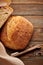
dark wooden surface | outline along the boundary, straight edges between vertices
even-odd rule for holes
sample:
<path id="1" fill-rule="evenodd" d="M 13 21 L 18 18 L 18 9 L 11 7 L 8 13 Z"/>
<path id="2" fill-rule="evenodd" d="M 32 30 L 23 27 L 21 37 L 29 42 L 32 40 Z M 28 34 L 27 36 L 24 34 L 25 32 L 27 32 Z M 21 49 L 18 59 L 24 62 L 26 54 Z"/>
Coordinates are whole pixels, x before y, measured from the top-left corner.
<path id="1" fill-rule="evenodd" d="M 13 0 L 11 1 L 15 4 L 43 4 L 43 0 Z"/>
<path id="2" fill-rule="evenodd" d="M 39 44 L 43 44 L 43 0 L 13 0 L 11 5 L 10 5 L 14 10 L 15 11 L 11 14 L 15 16 L 18 15 L 20 15 L 25 17 L 27 19 L 33 24 L 34 28 L 34 33 L 31 40 L 30 41 L 30 42 L 26 49 L 33 46 L 34 45 Z M 26 65 L 43 65 L 43 49 L 39 50 L 35 50 L 31 52 L 26 54 L 19 57 L 25 64 Z M 12 51 L 8 49 L 6 49 L 8 53 L 9 54 L 13 52 L 13 51 Z M 14 52 L 15 52 L 16 51 L 14 51 Z"/>

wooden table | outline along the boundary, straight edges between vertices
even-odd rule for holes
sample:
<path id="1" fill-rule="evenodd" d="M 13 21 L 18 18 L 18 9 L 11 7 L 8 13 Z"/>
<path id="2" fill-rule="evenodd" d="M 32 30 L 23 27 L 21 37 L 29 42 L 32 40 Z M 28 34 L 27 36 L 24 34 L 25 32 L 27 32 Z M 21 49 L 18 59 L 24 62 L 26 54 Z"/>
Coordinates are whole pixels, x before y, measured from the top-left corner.
<path id="1" fill-rule="evenodd" d="M 33 46 L 34 45 L 39 44 L 43 44 L 43 0 L 12 0 L 12 4 L 10 5 L 14 10 L 13 14 L 11 14 L 15 16 L 18 15 L 23 16 L 27 19 L 33 24 L 34 28 L 34 33 L 31 40 L 30 41 L 30 42 L 26 49 Z M 43 65 L 43 49 L 39 50 L 35 50 L 31 52 L 26 54 L 19 57 L 24 63 L 26 65 Z M 8 53 L 9 54 L 13 52 L 13 51 L 11 51 L 8 49 L 6 49 Z M 14 51 L 14 52 L 15 52 L 16 51 Z"/>

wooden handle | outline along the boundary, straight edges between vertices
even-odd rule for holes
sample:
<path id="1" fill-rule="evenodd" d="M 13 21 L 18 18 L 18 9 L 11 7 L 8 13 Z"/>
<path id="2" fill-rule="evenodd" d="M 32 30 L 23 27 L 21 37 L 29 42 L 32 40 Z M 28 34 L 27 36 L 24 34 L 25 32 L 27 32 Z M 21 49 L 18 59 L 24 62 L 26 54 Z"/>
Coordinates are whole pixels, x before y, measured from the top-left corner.
<path id="1" fill-rule="evenodd" d="M 26 53 L 36 49 L 41 47 L 38 45 L 36 45 L 32 47 L 21 52 L 16 52 L 11 54 L 11 56 L 19 56 Z"/>

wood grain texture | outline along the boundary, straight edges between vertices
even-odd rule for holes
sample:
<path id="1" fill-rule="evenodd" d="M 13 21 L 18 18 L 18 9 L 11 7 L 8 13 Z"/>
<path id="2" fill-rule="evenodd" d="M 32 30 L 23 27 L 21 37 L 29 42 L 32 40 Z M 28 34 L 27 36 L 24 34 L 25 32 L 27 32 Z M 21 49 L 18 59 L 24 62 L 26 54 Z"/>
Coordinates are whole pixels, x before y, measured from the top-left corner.
<path id="1" fill-rule="evenodd" d="M 39 65 L 43 65 L 43 58 L 41 57 L 31 57 L 29 58 L 25 59 L 27 58 L 21 59 L 24 61 L 25 65 L 37 65 L 35 64 Z"/>
<path id="2" fill-rule="evenodd" d="M 15 4 L 17 5 L 13 4 L 11 6 L 14 10 L 13 15 L 31 15 L 29 16 L 37 15 L 35 16 L 41 15 L 39 16 L 43 15 L 43 5 L 36 5 L 30 4 L 32 5 L 26 4 L 28 5 L 22 4 L 24 5 L 20 4 Z"/>
<path id="3" fill-rule="evenodd" d="M 31 41 L 43 41 L 43 32 L 41 32 L 41 29 L 34 29 L 34 32 L 32 33 L 34 33 L 32 37 Z"/>
<path id="4" fill-rule="evenodd" d="M 41 29 L 39 28 L 43 29 L 43 16 L 23 16 L 33 24 L 34 28 L 38 28 Z M 42 31 L 43 33 L 43 30 Z"/>
<path id="5" fill-rule="evenodd" d="M 12 3 L 17 4 L 43 4 L 43 0 L 12 0 Z"/>

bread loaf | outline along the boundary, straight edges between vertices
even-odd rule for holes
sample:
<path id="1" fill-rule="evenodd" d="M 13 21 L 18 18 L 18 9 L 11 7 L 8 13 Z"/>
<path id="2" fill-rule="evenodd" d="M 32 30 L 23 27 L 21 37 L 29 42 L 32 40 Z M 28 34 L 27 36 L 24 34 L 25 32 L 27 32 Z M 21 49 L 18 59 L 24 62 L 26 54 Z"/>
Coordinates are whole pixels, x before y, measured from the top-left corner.
<path id="1" fill-rule="evenodd" d="M 9 18 L 7 22 L 3 28 L 1 32 L 1 40 L 4 44 L 6 47 L 16 50 L 20 50 L 25 48 L 29 42 L 29 41 L 31 38 L 33 31 L 33 27 L 32 23 L 28 21 L 28 20 L 21 16 L 13 16 Z"/>
<path id="2" fill-rule="evenodd" d="M 12 0 L 0 0 L 0 7 L 2 7 L 10 5 L 11 1 Z"/>
<path id="3" fill-rule="evenodd" d="M 12 14 L 13 10 L 11 7 L 7 6 L 5 7 L 0 7 L 0 28 L 1 28 L 8 18 L 11 14 Z"/>

